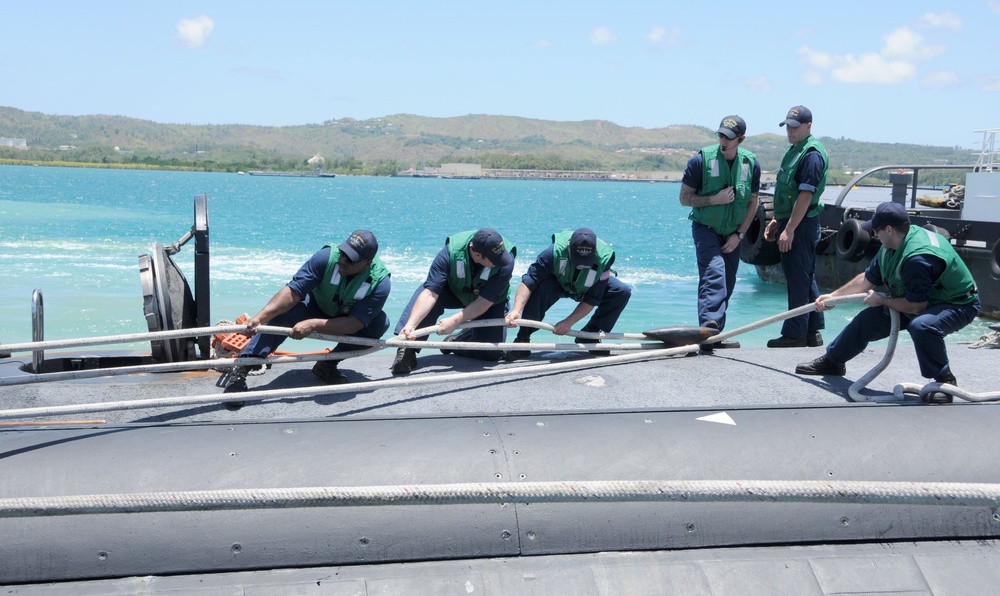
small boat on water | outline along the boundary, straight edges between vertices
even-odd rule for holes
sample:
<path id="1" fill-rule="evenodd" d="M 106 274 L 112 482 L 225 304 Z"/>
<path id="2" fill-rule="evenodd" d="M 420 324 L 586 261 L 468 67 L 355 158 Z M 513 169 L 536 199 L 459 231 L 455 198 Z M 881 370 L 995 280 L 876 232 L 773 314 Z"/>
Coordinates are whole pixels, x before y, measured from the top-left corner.
<path id="1" fill-rule="evenodd" d="M 246 172 L 250 175 L 257 176 L 292 177 L 304 177 L 333 178 L 337 175 L 332 172 L 324 172 L 321 168 L 317 167 L 314 171 L 300 171 L 296 170 L 292 171 L 264 170 L 253 170 Z M 241 174 L 244 172 L 238 172 Z"/>
<path id="2" fill-rule="evenodd" d="M 274 593 L 675 594 L 989 593 L 1000 583 L 1000 444 L 995 439 L 1000 411 L 989 399 L 936 406 L 894 394 L 893 383 L 916 375 L 913 351 L 899 350 L 862 404 L 850 401 L 848 377 L 802 379 L 789 373 L 797 362 L 815 356 L 808 350 L 721 350 L 702 356 L 697 344 L 668 345 L 667 338 L 706 341 L 700 328 L 656 330 L 631 343 L 601 343 L 615 355 L 595 358 L 574 343 L 545 349 L 525 362 L 488 364 L 451 355 L 423 355 L 420 368 L 404 379 L 390 376 L 388 354 L 369 354 L 346 361 L 349 385 L 321 386 L 308 367 L 329 354 L 283 356 L 243 394 L 223 394 L 216 379 L 234 361 L 215 357 L 211 339 L 231 329 L 208 324 L 209 284 L 208 199 L 199 195 L 190 232 L 170 246 L 157 243 L 139 262 L 149 353 L 125 354 L 91 348 L 131 338 L 84 338 L 68 353 L 45 347 L 41 295 L 35 299 L 32 343 L 0 345 L 0 482 L 0 585 L 7 594 L 185 593 L 211 591 Z M 953 345 L 952 360 L 963 389 L 982 396 L 995 389 L 996 351 Z M 174 260 L 193 239 L 193 291 Z M 882 358 L 877 349 L 859 356 L 852 378 Z"/>
<path id="3" fill-rule="evenodd" d="M 817 249 L 817 280 L 821 289 L 834 290 L 865 269 L 881 245 L 874 236 L 861 230 L 861 222 L 871 218 L 878 203 L 892 200 L 907 207 L 912 224 L 931 229 L 949 239 L 975 278 L 982 308 L 979 316 L 1000 320 L 1000 149 L 995 138 L 1000 129 L 983 130 L 982 147 L 976 163 L 968 165 L 889 165 L 875 167 L 856 175 L 846 186 L 827 186 L 821 199 L 825 206 L 819 215 L 822 228 L 822 238 Z M 773 195 L 763 190 L 758 212 L 744 239 L 741 257 L 743 261 L 756 266 L 760 278 L 770 281 L 785 282 L 780 266 L 777 245 L 764 239 L 763 230 L 772 215 Z M 919 173 L 942 170 L 966 171 L 963 185 L 949 189 L 920 187 Z M 874 174 L 889 171 L 890 186 L 862 186 L 865 179 Z"/>

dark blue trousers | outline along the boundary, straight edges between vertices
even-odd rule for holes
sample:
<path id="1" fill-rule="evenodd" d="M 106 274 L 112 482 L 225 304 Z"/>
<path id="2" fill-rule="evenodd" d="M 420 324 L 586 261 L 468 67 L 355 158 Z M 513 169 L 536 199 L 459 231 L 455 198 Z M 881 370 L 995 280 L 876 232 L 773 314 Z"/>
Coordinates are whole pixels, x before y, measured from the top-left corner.
<path id="1" fill-rule="evenodd" d="M 717 233 L 713 229 L 698 222 L 692 222 L 692 236 L 695 244 L 699 278 L 697 306 L 699 325 L 703 326 L 709 322 L 715 322 L 721 332 L 725 327 L 726 315 L 729 301 L 733 293 L 740 260 L 740 248 L 728 254 L 720 252 L 728 237 Z"/>
<path id="2" fill-rule="evenodd" d="M 312 318 L 330 318 L 330 316 L 312 303 L 310 295 L 307 298 L 295 305 L 292 309 L 268 322 L 267 325 L 282 327 L 292 327 L 298 322 Z M 264 334 L 258 334 L 252 337 L 240 355 L 265 357 L 272 353 L 288 338 L 284 335 Z M 365 327 L 349 336 L 371 339 L 380 339 L 389 326 L 389 320 L 384 311 Z M 338 343 L 332 351 L 336 352 L 353 351 L 367 348 L 367 346 L 343 343 Z"/>
<path id="3" fill-rule="evenodd" d="M 781 266 L 786 279 L 789 310 L 814 302 L 820 296 L 815 274 L 816 264 L 816 249 L 821 236 L 819 217 L 805 217 L 795 231 L 793 242 L 790 251 L 780 253 Z M 826 328 L 823 312 L 814 311 L 784 321 L 781 332 L 781 336 L 797 339 L 806 338 L 807 334 Z M 785 229 L 788 220 L 778 220 L 778 236 Z"/>
<path id="4" fill-rule="evenodd" d="M 464 309 L 465 305 L 459 300 L 449 288 L 445 288 L 428 314 L 417 326 L 417 329 L 435 325 L 446 309 Z M 476 328 L 460 333 L 461 341 L 491 343 L 503 343 L 506 339 L 506 326 L 501 326 Z M 499 350 L 459 350 L 455 354 L 480 360 L 493 361 L 499 360 L 503 352 Z M 476 320 L 501 319 L 505 317 L 508 309 L 508 300 L 494 304 Z M 416 300 L 424 288 L 420 285 L 414 293 L 398 321 L 394 331 L 396 335 L 400 333 L 408 320 Z M 418 339 L 426 342 L 427 335 Z"/>
<path id="5" fill-rule="evenodd" d="M 589 331 L 602 331 L 606 333 L 611 331 L 628 302 L 631 295 L 631 289 L 612 275 L 608 280 L 607 286 L 600 303 L 595 310 L 586 326 Z M 570 297 L 554 277 L 546 277 L 532 292 L 523 310 L 522 317 L 529 320 L 542 321 L 545 314 L 559 299 Z M 532 333 L 535 329 L 524 328 Z"/>
<path id="6" fill-rule="evenodd" d="M 928 378 L 937 377 L 950 368 L 944 337 L 970 324 L 979 312 L 980 305 L 978 298 L 969 305 L 941 304 L 930 306 L 922 313 L 912 318 L 900 313 L 900 327 L 908 331 L 912 339 L 922 376 Z M 843 363 L 848 361 L 862 352 L 870 342 L 888 337 L 891 327 L 891 319 L 887 307 L 868 307 L 859 313 L 827 347 L 826 356 L 832 360 Z"/>

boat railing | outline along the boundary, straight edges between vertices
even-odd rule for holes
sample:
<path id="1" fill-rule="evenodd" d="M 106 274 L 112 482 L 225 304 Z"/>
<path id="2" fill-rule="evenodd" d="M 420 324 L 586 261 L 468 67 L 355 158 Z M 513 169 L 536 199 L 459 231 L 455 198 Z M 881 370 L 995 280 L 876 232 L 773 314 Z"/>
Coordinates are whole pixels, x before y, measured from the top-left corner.
<path id="1" fill-rule="evenodd" d="M 863 179 L 874 173 L 886 170 L 892 170 L 896 172 L 897 176 L 890 175 L 890 182 L 893 186 L 893 200 L 897 199 L 897 187 L 904 189 L 901 194 L 905 194 L 905 188 L 909 186 L 910 194 L 909 208 L 915 208 L 916 204 L 919 175 L 920 170 L 937 170 L 964 169 L 976 172 L 992 172 L 1000 170 L 1000 151 L 997 147 L 997 133 L 1000 133 L 1000 129 L 982 129 L 974 132 L 983 134 L 977 163 L 973 165 L 891 165 L 879 166 L 868 169 L 853 177 L 838 195 L 835 205 L 841 206 L 848 193 Z M 912 179 L 908 178 L 912 173 Z M 905 204 L 905 195 L 903 200 Z"/>
<path id="2" fill-rule="evenodd" d="M 942 170 L 961 169 L 973 171 L 977 169 L 976 165 L 892 165 L 879 166 L 868 169 L 853 177 L 840 192 L 834 205 L 840 207 L 848 193 L 865 178 L 874 173 L 887 170 L 904 174 L 894 181 L 894 176 L 890 174 L 890 180 L 893 184 L 895 193 L 895 186 L 898 184 L 904 187 L 908 187 L 910 192 L 909 208 L 914 208 L 917 203 L 917 194 L 919 174 L 920 170 Z"/>
<path id="3" fill-rule="evenodd" d="M 996 136 L 1000 129 L 982 129 L 974 132 L 983 133 L 982 147 L 978 161 L 974 170 L 981 172 L 992 172 L 1000 169 L 1000 149 L 997 149 L 996 142 Z"/>

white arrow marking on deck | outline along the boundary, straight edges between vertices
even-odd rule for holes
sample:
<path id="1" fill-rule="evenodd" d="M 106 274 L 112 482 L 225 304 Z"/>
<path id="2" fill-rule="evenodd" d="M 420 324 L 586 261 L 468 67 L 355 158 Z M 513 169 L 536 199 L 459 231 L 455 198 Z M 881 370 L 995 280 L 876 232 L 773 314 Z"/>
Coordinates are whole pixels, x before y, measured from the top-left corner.
<path id="1" fill-rule="evenodd" d="M 704 421 L 732 425 L 736 425 L 732 418 L 725 412 L 719 413 L 701 417 L 695 420 Z"/>

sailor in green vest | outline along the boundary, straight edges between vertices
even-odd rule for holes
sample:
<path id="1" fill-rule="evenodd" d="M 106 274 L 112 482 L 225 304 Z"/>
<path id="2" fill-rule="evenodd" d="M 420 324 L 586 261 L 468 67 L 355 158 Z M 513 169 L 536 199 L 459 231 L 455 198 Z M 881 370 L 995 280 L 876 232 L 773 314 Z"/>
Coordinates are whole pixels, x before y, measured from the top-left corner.
<path id="1" fill-rule="evenodd" d="M 795 106 L 789 110 L 784 121 L 778 124 L 786 128 L 787 139 L 790 144 L 777 171 L 774 193 L 774 217 L 767 225 L 764 232 L 765 239 L 778 244 L 781 267 L 785 277 L 789 311 L 815 301 L 819 294 L 815 273 L 816 263 L 816 249 L 821 236 L 821 227 L 818 214 L 823 208 L 820 198 L 825 187 L 829 160 L 823 146 L 811 133 L 813 118 L 810 110 L 803 106 Z M 768 348 L 816 347 L 823 344 L 821 329 L 825 328 L 825 318 L 820 310 L 784 320 L 780 337 L 767 341 Z"/>
<path id="2" fill-rule="evenodd" d="M 858 314 L 828 346 L 824 355 L 810 362 L 798 365 L 795 372 L 806 375 L 845 375 L 845 363 L 863 351 L 870 342 L 889 336 L 891 322 L 888 308 L 900 312 L 900 327 L 907 329 L 912 339 L 922 376 L 953 385 L 958 385 L 950 366 L 944 337 L 971 323 L 981 309 L 977 289 L 970 271 L 947 239 L 937 233 L 911 225 L 905 206 L 894 202 L 885 202 L 877 207 L 872 218 L 862 224 L 862 229 L 872 232 L 882 245 L 866 270 L 834 292 L 818 296 L 817 309 L 829 310 L 824 301 L 832 297 L 867 292 L 864 302 L 869 307 Z M 953 397 L 944 392 L 933 392 L 927 399 L 934 402 L 951 402 Z M 887 288 L 887 294 L 876 293 L 873 289 L 880 286 Z"/>
<path id="3" fill-rule="evenodd" d="M 722 331 L 725 326 L 727 309 L 734 290 L 740 259 L 741 243 L 757 212 L 761 170 L 754 154 L 740 146 L 745 139 L 746 123 L 739 115 L 724 117 L 717 131 L 719 143 L 702 149 L 689 160 L 683 176 L 679 199 L 682 205 L 692 208 L 689 218 L 692 222 L 692 236 L 694 240 L 699 277 L 697 306 L 699 325 Z M 737 348 L 741 345 L 735 341 L 720 341 L 712 344 L 703 344 L 700 351 L 704 354 L 711 354 L 714 348 Z"/>
<path id="4" fill-rule="evenodd" d="M 284 335 L 256 334 L 255 329 L 261 325 L 291 327 L 290 338 L 301 339 L 314 333 L 373 339 L 379 339 L 389 327 L 389 320 L 383 309 L 391 288 L 389 272 L 377 255 L 378 241 L 369 230 L 357 230 L 335 249 L 329 245 L 323 247 L 304 263 L 289 283 L 276 293 L 258 313 L 246 321 L 248 331 L 253 337 L 240 353 L 240 357 L 267 358 L 285 339 Z M 312 372 L 328 384 L 346 383 L 349 379 L 338 368 L 338 360 L 316 361 Z M 237 365 L 229 372 L 226 381 L 225 393 L 248 391 L 246 376 L 250 369 L 261 369 L 260 365 L 250 367 Z M 340 343 L 332 350 L 337 353 L 362 349 L 364 345 Z M 241 404 L 233 402 L 234 407 Z"/>
<path id="5" fill-rule="evenodd" d="M 576 323 L 597 309 L 581 331 L 590 332 L 610 332 L 630 299 L 631 289 L 612 275 L 611 267 L 615 259 L 615 253 L 608 244 L 597 238 L 594 232 L 586 227 L 574 231 L 568 230 L 552 235 L 552 245 L 542 251 L 523 276 L 515 296 L 514 305 L 506 317 L 509 327 L 517 327 L 519 319 L 542 321 L 545 314 L 560 298 L 568 297 L 579 303 L 572 312 L 553 326 L 555 335 L 566 335 Z M 531 327 L 520 327 L 514 343 L 530 343 L 530 336 L 538 329 Z M 511 361 L 530 357 L 530 350 L 510 350 L 505 355 L 505 360 Z M 600 343 L 599 339 L 580 339 L 577 343 Z M 591 350 L 592 354 L 605 355 L 610 353 L 604 350 Z"/>
<path id="6" fill-rule="evenodd" d="M 480 319 L 503 319 L 509 303 L 508 299 L 516 249 L 491 227 L 454 234 L 446 239 L 444 247 L 434 259 L 424 284 L 416 290 L 396 325 L 395 334 L 409 340 L 426 340 L 426 336 L 417 337 L 414 330 L 437 325 L 439 335 L 449 335 L 465 322 Z M 490 343 L 505 342 L 506 328 L 502 325 L 469 329 L 447 340 Z M 393 375 L 407 375 L 417 366 L 416 357 L 418 350 L 413 348 L 399 348 L 391 368 Z M 456 354 L 482 360 L 498 361 L 502 354 L 501 350 L 459 350 Z M 445 309 L 461 309 L 455 313 L 439 320 Z M 451 350 L 441 350 L 447 354 Z"/>

